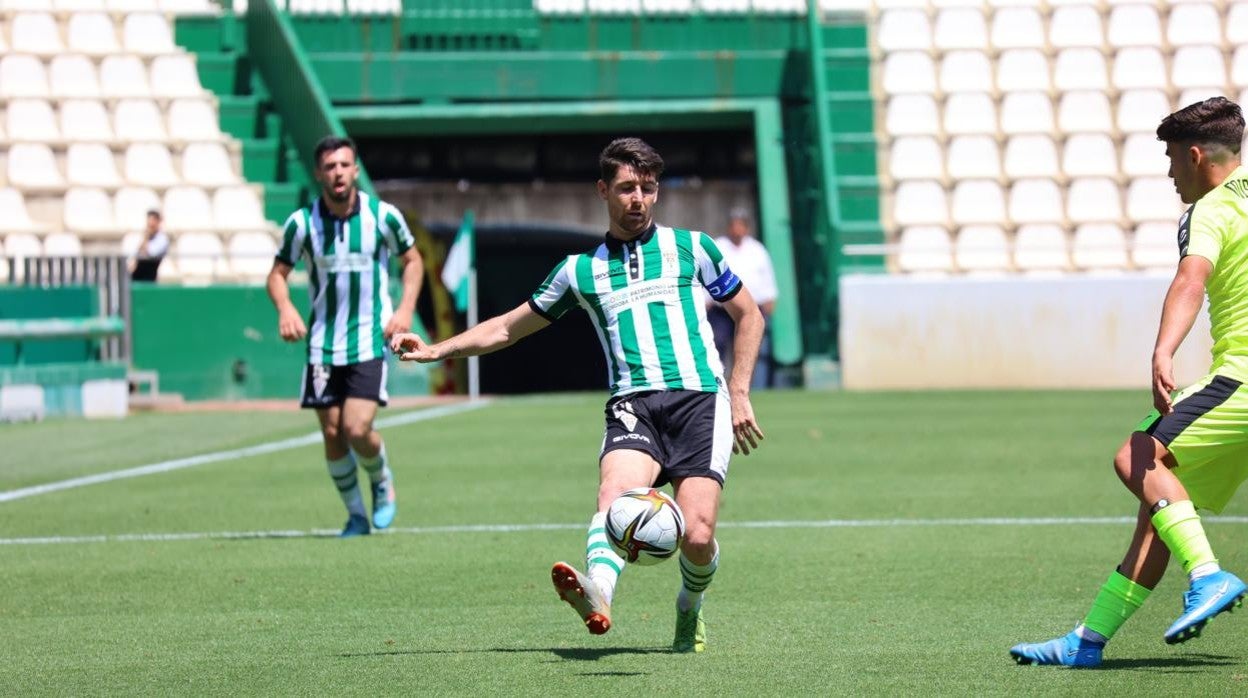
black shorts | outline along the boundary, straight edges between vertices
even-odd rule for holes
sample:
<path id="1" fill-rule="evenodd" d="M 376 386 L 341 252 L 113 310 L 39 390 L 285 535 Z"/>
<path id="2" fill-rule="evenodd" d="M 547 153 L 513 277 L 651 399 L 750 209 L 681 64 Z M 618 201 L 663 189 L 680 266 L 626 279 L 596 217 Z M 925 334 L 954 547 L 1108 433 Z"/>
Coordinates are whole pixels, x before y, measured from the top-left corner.
<path id="1" fill-rule="evenodd" d="M 384 407 L 389 399 L 386 387 L 387 369 L 384 359 L 380 358 L 358 363 L 338 366 L 318 364 L 305 364 L 301 392 L 301 408 L 325 408 L 340 405 L 349 397 L 371 400 Z"/>
<path id="2" fill-rule="evenodd" d="M 602 451 L 603 456 L 614 450 L 625 449 L 643 451 L 660 463 L 661 471 L 654 486 L 660 486 L 674 479 L 697 476 L 714 478 L 722 486 L 725 481 L 732 448 L 732 432 L 730 408 L 727 394 L 684 390 L 634 392 L 610 399 L 605 406 L 606 425 Z"/>

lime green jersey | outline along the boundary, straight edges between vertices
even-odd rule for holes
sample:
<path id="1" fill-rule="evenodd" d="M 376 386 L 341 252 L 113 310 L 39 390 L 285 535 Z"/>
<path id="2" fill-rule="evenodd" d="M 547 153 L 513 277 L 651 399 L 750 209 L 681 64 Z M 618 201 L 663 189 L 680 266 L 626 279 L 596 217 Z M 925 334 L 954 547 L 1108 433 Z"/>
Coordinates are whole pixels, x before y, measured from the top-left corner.
<path id="1" fill-rule="evenodd" d="M 1242 381 L 1248 381 L 1248 168 L 1241 166 L 1232 172 L 1222 184 L 1212 190 L 1191 206 L 1180 221 L 1178 237 L 1180 256 L 1197 255 L 1206 258 L 1213 264 L 1213 271 L 1206 284 L 1213 343 L 1211 372 L 1223 375 Z"/>

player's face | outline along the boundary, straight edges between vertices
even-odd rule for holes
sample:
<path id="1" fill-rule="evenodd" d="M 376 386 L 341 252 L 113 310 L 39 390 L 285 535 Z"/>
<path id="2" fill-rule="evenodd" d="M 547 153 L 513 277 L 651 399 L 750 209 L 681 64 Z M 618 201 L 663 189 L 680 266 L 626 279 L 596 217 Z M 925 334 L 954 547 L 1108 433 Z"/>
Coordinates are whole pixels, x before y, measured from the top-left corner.
<path id="1" fill-rule="evenodd" d="M 1172 142 L 1167 144 L 1166 153 L 1170 163 L 1168 175 L 1173 181 L 1183 203 L 1188 204 L 1194 203 L 1204 194 L 1200 190 L 1200 184 L 1197 176 L 1198 170 L 1199 149 L 1188 144 Z"/>
<path id="2" fill-rule="evenodd" d="M 610 183 L 599 180 L 597 184 L 600 197 L 606 202 L 612 231 L 626 238 L 634 237 L 643 233 L 651 226 L 654 205 L 658 197 L 658 183 L 653 175 L 635 172 L 631 167 L 621 166 Z"/>
<path id="3" fill-rule="evenodd" d="M 353 195 L 359 171 L 354 152 L 349 148 L 344 147 L 323 154 L 318 165 L 317 177 L 321 184 L 325 196 L 331 200 L 340 203 L 349 201 Z"/>

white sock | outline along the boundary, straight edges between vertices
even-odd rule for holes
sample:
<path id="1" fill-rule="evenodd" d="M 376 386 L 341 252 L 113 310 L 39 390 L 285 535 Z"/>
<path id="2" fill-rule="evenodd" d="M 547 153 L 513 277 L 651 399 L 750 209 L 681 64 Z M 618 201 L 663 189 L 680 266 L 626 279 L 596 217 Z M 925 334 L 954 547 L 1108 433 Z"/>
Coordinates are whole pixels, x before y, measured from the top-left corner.
<path id="1" fill-rule="evenodd" d="M 1074 632 L 1082 639 L 1091 642 L 1104 645 L 1108 642 L 1108 638 L 1095 631 L 1088 629 L 1082 623 L 1076 627 Z"/>
<path id="2" fill-rule="evenodd" d="M 1189 574 L 1189 582 L 1193 582 L 1203 577 L 1219 572 L 1221 568 L 1216 561 L 1199 565 L 1191 570 Z"/>
<path id="3" fill-rule="evenodd" d="M 625 561 L 611 547 L 605 532 L 606 512 L 600 512 L 592 516 L 587 536 L 587 574 L 600 588 L 608 604 L 611 603 L 618 578 L 625 565 Z"/>
<path id="4" fill-rule="evenodd" d="M 719 547 L 715 541 L 715 552 L 710 562 L 705 565 L 697 565 L 689 560 L 682 551 L 679 558 L 682 580 L 682 584 L 677 596 L 677 610 L 684 612 L 700 607 L 706 589 L 710 584 L 717 569 L 719 560 Z"/>
<path id="5" fill-rule="evenodd" d="M 327 460 L 327 468 L 350 515 L 366 516 L 364 505 L 356 474 L 356 465 L 352 453 L 335 460 Z"/>
<path id="6" fill-rule="evenodd" d="M 376 484 L 388 480 L 391 476 L 384 442 L 383 442 L 377 455 L 371 458 L 357 455 L 359 466 L 367 472 L 371 483 Z"/>

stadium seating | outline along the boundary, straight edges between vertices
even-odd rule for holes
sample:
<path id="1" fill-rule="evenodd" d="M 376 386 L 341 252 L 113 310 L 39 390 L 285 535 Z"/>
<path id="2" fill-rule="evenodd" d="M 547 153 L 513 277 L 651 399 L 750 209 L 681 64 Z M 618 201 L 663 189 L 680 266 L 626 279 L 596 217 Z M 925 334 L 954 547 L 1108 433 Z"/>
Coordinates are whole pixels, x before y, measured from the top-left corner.
<path id="1" fill-rule="evenodd" d="M 1003 272 L 1010 268 L 1009 242 L 1005 232 L 999 225 L 973 225 L 960 228 L 955 243 L 955 258 L 958 269 L 968 272 Z"/>
<path id="2" fill-rule="evenodd" d="M 903 271 L 916 272 L 946 272 L 953 269 L 953 252 L 949 236 L 944 228 L 933 226 L 918 226 L 903 229 L 900 238 L 898 256 L 898 264 Z"/>

